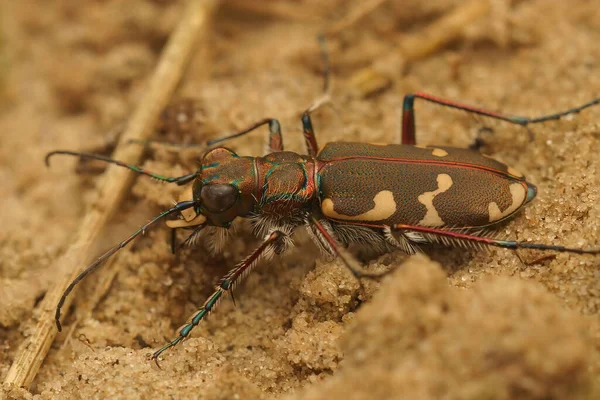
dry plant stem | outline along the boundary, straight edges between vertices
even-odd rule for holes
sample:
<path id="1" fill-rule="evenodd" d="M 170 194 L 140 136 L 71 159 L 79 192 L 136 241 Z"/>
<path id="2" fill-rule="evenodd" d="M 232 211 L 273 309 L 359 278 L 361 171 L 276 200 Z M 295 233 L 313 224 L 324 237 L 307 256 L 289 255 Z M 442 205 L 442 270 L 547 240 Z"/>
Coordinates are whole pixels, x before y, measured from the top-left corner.
<path id="1" fill-rule="evenodd" d="M 463 33 L 465 28 L 472 24 L 475 21 L 487 15 L 491 8 L 490 1 L 486 0 L 473 0 L 459 6 L 451 12 L 428 26 L 421 32 L 415 35 L 407 36 L 398 44 L 398 49 L 402 56 L 407 61 L 415 61 L 432 54 L 439 49 L 460 37 Z"/>
<path id="2" fill-rule="evenodd" d="M 363 3 L 356 7 L 347 14 L 344 18 L 328 27 L 326 31 L 326 35 L 334 35 L 356 23 L 363 18 L 383 4 L 389 0 L 370 0 Z"/>
<path id="3" fill-rule="evenodd" d="M 428 56 L 461 37 L 467 27 L 490 13 L 491 5 L 489 0 L 473 0 L 457 6 L 454 10 L 435 21 L 417 33 L 403 37 L 397 45 L 397 51 L 377 60 L 370 66 L 357 71 L 352 77 L 353 86 L 358 87 L 363 96 L 368 95 L 390 84 L 390 68 L 399 71 L 401 67 L 398 62 L 405 64 L 419 60 Z"/>
<path id="4" fill-rule="evenodd" d="M 278 2 L 267 2 L 263 0 L 230 0 L 226 2 L 228 6 L 242 12 L 260 15 L 268 17 L 277 18 L 293 21 L 314 21 L 319 19 L 319 17 L 316 13 L 308 12 L 301 7 L 286 3 Z"/>
<path id="5" fill-rule="evenodd" d="M 36 326 L 26 330 L 31 333 L 20 347 L 19 352 L 5 379 L 5 383 L 27 388 L 31 385 L 57 333 L 54 318 L 55 307 L 62 293 L 74 278 L 91 259 L 90 251 L 110 216 L 117 207 L 131 185 L 134 175 L 129 171 L 120 168 L 108 167 L 98 197 L 98 203 L 87 213 L 76 236 L 76 242 L 53 264 L 57 271 L 67 271 L 47 294 L 32 315 L 39 317 Z M 128 141 L 133 139 L 144 140 L 150 135 L 162 109 L 166 106 L 182 75 L 196 42 L 202 34 L 218 0 L 190 0 L 178 26 L 172 35 L 149 82 L 146 94 L 135 110 L 115 152 L 114 157 L 132 163 L 139 162 L 143 149 L 139 146 L 127 146 Z M 67 311 L 73 298 L 72 294 L 64 305 L 63 312 Z"/>
<path id="6" fill-rule="evenodd" d="M 110 259 L 108 261 L 103 267 L 101 274 L 97 274 L 95 281 L 96 281 L 94 291 L 91 295 L 88 296 L 87 301 L 77 307 L 74 320 L 71 325 L 66 340 L 61 347 L 61 350 L 66 347 L 73 338 L 72 336 L 76 328 L 80 322 L 85 320 L 91 316 L 92 312 L 110 289 L 113 281 L 120 270 L 117 256 Z"/>

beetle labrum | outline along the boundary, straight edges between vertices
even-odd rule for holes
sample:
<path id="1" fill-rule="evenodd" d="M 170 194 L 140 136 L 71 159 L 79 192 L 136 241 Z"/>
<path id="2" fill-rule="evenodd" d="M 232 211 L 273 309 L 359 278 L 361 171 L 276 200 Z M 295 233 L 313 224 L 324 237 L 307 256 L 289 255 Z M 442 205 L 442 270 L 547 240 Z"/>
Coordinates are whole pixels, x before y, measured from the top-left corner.
<path id="1" fill-rule="evenodd" d="M 178 177 L 166 177 L 141 168 L 99 155 L 61 150 L 49 153 L 45 160 L 58 153 L 105 161 L 162 181 L 181 185 L 192 184 L 191 198 L 180 202 L 157 216 L 126 239 L 110 249 L 91 264 L 69 285 L 57 306 L 55 320 L 60 332 L 60 312 L 66 298 L 76 285 L 91 272 L 155 223 L 175 214 L 179 219 L 166 220 L 166 224 L 173 229 L 182 228 L 192 230 L 185 242 L 192 242 L 202 230 L 208 227 L 228 229 L 236 218 L 251 219 L 256 236 L 263 238 L 262 244 L 218 281 L 214 292 L 178 331 L 178 336 L 151 356 L 156 360 L 166 350 L 188 337 L 193 328 L 212 311 L 226 293 L 233 295 L 234 289 L 259 261 L 282 253 L 293 244 L 291 236 L 296 227 L 304 227 L 323 253 L 339 257 L 357 278 L 382 276 L 365 270 L 345 249 L 345 245 L 355 242 L 387 251 L 399 249 L 409 254 L 417 252 L 421 243 L 439 243 L 445 245 L 495 246 L 510 249 L 525 248 L 582 254 L 600 254 L 600 249 L 582 249 L 536 243 L 496 239 L 481 232 L 513 216 L 536 196 L 536 187 L 515 169 L 473 150 L 438 146 L 430 147 L 416 145 L 414 100 L 419 99 L 524 126 L 534 123 L 557 119 L 600 103 L 600 99 L 593 100 L 579 107 L 535 119 L 504 115 L 449 101 L 422 93 L 405 95 L 401 144 L 376 144 L 341 142 L 328 143 L 319 152 L 310 114 L 319 104 L 315 104 L 303 113 L 302 122 L 307 154 L 303 155 L 284 150 L 280 125 L 277 119 L 266 118 L 239 132 L 206 142 L 206 152 L 197 171 Z M 265 125 L 269 128 L 268 154 L 262 157 L 240 156 L 228 148 L 215 146 L 230 139 L 244 135 Z M 326 68 L 325 90 L 328 85 Z"/>

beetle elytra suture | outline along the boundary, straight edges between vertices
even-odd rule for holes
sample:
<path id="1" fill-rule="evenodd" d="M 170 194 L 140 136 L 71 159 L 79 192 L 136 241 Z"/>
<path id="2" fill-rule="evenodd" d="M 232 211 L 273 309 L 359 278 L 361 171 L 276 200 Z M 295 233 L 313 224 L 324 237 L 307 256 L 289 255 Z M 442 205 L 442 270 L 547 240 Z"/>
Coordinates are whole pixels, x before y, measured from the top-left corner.
<path id="1" fill-rule="evenodd" d="M 414 101 L 419 99 L 523 126 L 560 118 L 600 103 L 600 99 L 593 100 L 579 107 L 535 119 L 505 115 L 449 101 L 422 93 L 405 95 L 404 102 L 401 144 L 376 144 L 341 142 L 328 143 L 319 151 L 310 115 L 321 103 L 316 103 L 304 112 L 301 117 L 307 154 L 303 155 L 284 150 L 280 125 L 277 119 L 266 118 L 239 132 L 206 142 L 206 152 L 197 171 L 178 177 L 167 177 L 100 155 L 60 150 L 49 153 L 45 160 L 58 153 L 105 161 L 162 181 L 181 185 L 192 184 L 192 198 L 178 203 L 160 214 L 93 262 L 67 288 L 57 306 L 55 320 L 60 332 L 60 310 L 67 296 L 82 279 L 155 223 L 175 214 L 179 218 L 166 221 L 173 230 L 180 228 L 193 230 L 184 243 L 192 242 L 205 227 L 228 229 L 236 218 L 250 218 L 256 235 L 265 239 L 254 251 L 220 279 L 213 293 L 179 330 L 177 337 L 151 355 L 156 360 L 166 350 L 188 337 L 193 328 L 212 311 L 226 293 L 233 295 L 234 289 L 259 261 L 282 253 L 293 244 L 291 236 L 296 228 L 303 226 L 323 253 L 340 258 L 357 278 L 382 276 L 365 270 L 345 249 L 345 245 L 355 242 L 387 251 L 398 249 L 410 254 L 417 252 L 422 243 L 439 243 L 444 245 L 493 246 L 510 249 L 524 248 L 583 254 L 600 254 L 600 249 L 582 249 L 546 244 L 496 239 L 482 232 L 513 216 L 536 196 L 536 187 L 515 169 L 473 150 L 440 146 L 430 147 L 416 145 Z M 269 128 L 268 154 L 262 157 L 240 156 L 227 147 L 213 147 L 229 139 L 245 135 L 265 125 Z M 327 94 L 329 65 L 325 55 L 325 90 Z"/>

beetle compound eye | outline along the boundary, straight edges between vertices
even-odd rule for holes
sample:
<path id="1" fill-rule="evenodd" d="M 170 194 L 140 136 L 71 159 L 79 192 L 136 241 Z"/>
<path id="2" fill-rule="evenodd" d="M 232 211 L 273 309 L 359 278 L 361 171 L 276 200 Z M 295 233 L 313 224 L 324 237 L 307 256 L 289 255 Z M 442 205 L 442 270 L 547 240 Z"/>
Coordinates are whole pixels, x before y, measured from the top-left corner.
<path id="1" fill-rule="evenodd" d="M 215 213 L 221 213 L 231 208 L 237 202 L 239 191 L 235 186 L 227 184 L 210 184 L 202 187 L 201 192 L 201 197 L 202 205 L 209 211 Z"/>

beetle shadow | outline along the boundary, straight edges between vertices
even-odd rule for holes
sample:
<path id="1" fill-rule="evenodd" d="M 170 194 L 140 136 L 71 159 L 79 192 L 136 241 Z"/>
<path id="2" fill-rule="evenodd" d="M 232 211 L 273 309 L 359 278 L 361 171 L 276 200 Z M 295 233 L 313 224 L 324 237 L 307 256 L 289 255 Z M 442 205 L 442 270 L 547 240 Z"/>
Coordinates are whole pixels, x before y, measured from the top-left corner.
<path id="1" fill-rule="evenodd" d="M 419 246 L 421 252 L 434 261 L 440 264 L 440 265 L 449 276 L 456 272 L 472 261 L 476 254 L 482 250 L 465 249 L 457 247 L 449 247 L 438 244 L 424 244 Z M 398 249 L 390 252 L 383 251 L 379 251 L 370 247 L 356 245 L 352 245 L 348 248 L 362 264 L 367 265 L 372 262 L 379 261 L 389 265 L 384 259 L 386 255 L 390 254 L 396 259 L 400 254 L 406 257 L 400 261 L 398 268 L 402 268 L 402 263 L 411 256 Z"/>
<path id="2" fill-rule="evenodd" d="M 437 244 L 428 244 L 421 247 L 424 253 L 432 260 L 440 264 L 441 266 L 449 276 L 463 268 L 471 261 L 475 258 L 477 252 L 483 251 L 481 250 L 466 249 L 455 247 L 448 247 Z"/>

